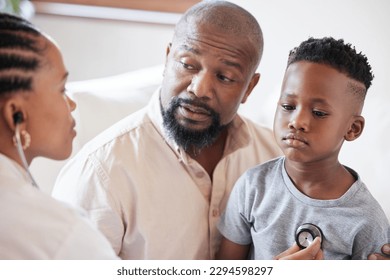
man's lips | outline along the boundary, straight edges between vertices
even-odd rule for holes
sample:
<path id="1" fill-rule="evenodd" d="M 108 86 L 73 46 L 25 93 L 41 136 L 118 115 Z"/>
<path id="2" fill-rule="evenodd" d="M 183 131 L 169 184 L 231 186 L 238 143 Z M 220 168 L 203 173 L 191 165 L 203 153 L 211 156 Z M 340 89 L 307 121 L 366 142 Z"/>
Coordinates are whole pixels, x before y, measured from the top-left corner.
<path id="1" fill-rule="evenodd" d="M 178 113 L 183 117 L 188 120 L 194 122 L 210 122 L 211 117 L 212 115 L 210 111 L 205 108 L 199 106 L 195 106 L 190 104 L 181 104 L 178 109 Z"/>
<path id="2" fill-rule="evenodd" d="M 211 113 L 206 109 L 202 107 L 196 106 L 189 104 L 181 104 L 180 106 L 189 111 L 193 113 L 200 114 L 211 115 Z"/>

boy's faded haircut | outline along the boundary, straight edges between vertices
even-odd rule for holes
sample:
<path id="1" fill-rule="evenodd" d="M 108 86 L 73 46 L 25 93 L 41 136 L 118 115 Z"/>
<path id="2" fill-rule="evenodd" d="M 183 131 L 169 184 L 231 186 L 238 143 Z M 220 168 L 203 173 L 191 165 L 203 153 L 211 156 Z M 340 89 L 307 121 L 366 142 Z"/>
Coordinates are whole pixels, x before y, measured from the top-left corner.
<path id="1" fill-rule="evenodd" d="M 365 89 L 363 90 L 354 89 L 355 92 L 360 92 L 363 96 L 363 100 L 368 89 L 371 85 L 374 77 L 371 67 L 366 56 L 361 53 L 362 52 L 357 53 L 354 47 L 350 44 L 344 43 L 343 39 L 337 40 L 331 37 L 326 37 L 319 39 L 310 37 L 308 40 L 304 41 L 297 47 L 291 50 L 289 55 L 287 67 L 294 62 L 303 61 L 308 61 L 328 65 L 347 75 L 348 77 L 365 84 Z"/>

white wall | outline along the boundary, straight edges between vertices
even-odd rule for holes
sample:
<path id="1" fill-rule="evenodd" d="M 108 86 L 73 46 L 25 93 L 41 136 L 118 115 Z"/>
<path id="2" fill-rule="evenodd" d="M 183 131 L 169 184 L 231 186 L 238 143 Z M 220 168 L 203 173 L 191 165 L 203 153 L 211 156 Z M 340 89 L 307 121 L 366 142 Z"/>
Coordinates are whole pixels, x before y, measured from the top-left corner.
<path id="1" fill-rule="evenodd" d="M 65 63 L 70 73 L 69 80 L 74 81 L 107 76 L 137 69 L 148 66 L 164 63 L 166 47 L 171 38 L 174 26 L 131 22 L 125 21 L 116 21 L 93 19 L 85 19 L 77 17 L 52 16 L 47 15 L 37 14 L 30 20 L 57 41 L 63 53 Z"/>
<path id="2" fill-rule="evenodd" d="M 359 172 L 364 181 L 368 182 L 369 188 L 385 209 L 390 214 L 390 189 L 386 175 L 389 168 L 386 161 L 390 154 L 387 142 L 390 137 L 390 114 L 386 110 L 390 101 L 387 86 L 390 77 L 388 69 L 390 62 L 390 37 L 388 29 L 390 25 L 390 0 L 330 0 L 324 1 L 302 0 L 289 1 L 285 0 L 231 0 L 246 8 L 256 16 L 262 27 L 265 39 L 265 50 L 259 70 L 262 75 L 258 86 L 245 106 L 246 109 L 253 109 L 248 115 L 270 125 L 272 125 L 273 113 L 289 50 L 310 36 L 316 37 L 331 36 L 344 39 L 354 45 L 368 57 L 375 75 L 373 85 L 369 90 L 364 111 L 366 126 L 363 136 L 354 142 L 345 144 L 341 156 L 342 162 L 350 166 Z M 32 19 L 35 23 L 57 40 L 63 51 L 66 63 L 71 73 L 70 80 L 79 80 L 107 76 L 164 62 L 165 48 L 171 37 L 173 25 L 139 24 L 126 22 L 57 17 L 38 15 Z"/>

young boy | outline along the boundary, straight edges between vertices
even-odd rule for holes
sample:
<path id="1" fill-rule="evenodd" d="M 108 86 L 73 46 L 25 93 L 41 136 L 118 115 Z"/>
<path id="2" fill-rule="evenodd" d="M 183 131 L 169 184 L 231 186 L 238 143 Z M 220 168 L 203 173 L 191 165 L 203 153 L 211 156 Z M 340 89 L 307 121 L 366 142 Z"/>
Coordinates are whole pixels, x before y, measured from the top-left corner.
<path id="1" fill-rule="evenodd" d="M 372 82 L 373 75 L 366 57 L 342 40 L 337 40 L 328 37 L 320 39 L 309 38 L 290 52 L 274 122 L 274 136 L 283 152 L 284 156 L 250 169 L 238 180 L 234 188 L 219 227 L 223 237 L 220 250 L 217 257 L 224 259 L 272 259 L 287 249 L 296 241 L 301 248 L 308 246 L 318 235 L 321 239 L 322 252 L 325 259 L 366 259 L 369 254 L 375 251 L 380 252 L 381 245 L 388 242 L 389 223 L 384 212 L 355 171 L 339 163 L 338 156 L 343 142 L 356 140 L 362 133 L 365 121 L 361 114 L 366 93 Z"/>

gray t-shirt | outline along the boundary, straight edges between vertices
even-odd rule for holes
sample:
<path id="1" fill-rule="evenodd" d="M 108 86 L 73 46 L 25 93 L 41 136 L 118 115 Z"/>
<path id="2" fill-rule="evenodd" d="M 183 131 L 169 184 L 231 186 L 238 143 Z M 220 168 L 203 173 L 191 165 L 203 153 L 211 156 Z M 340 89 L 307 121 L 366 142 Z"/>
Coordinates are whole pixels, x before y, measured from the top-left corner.
<path id="1" fill-rule="evenodd" d="M 304 223 L 311 223 L 317 225 L 322 230 L 323 236 L 322 246 L 325 259 L 367 259 L 368 254 L 375 252 L 380 252 L 380 247 L 388 241 L 389 221 L 379 204 L 370 193 L 355 171 L 348 169 L 357 179 L 347 192 L 340 198 L 332 200 L 319 200 L 308 197 L 296 189 L 285 170 L 284 165 L 284 156 L 257 166 L 244 173 L 237 182 L 230 196 L 226 209 L 218 227 L 223 236 L 238 244 L 247 245 L 252 243 L 251 258 L 258 259 L 271 259 L 292 246 L 295 241 L 295 233 L 297 228 Z"/>

